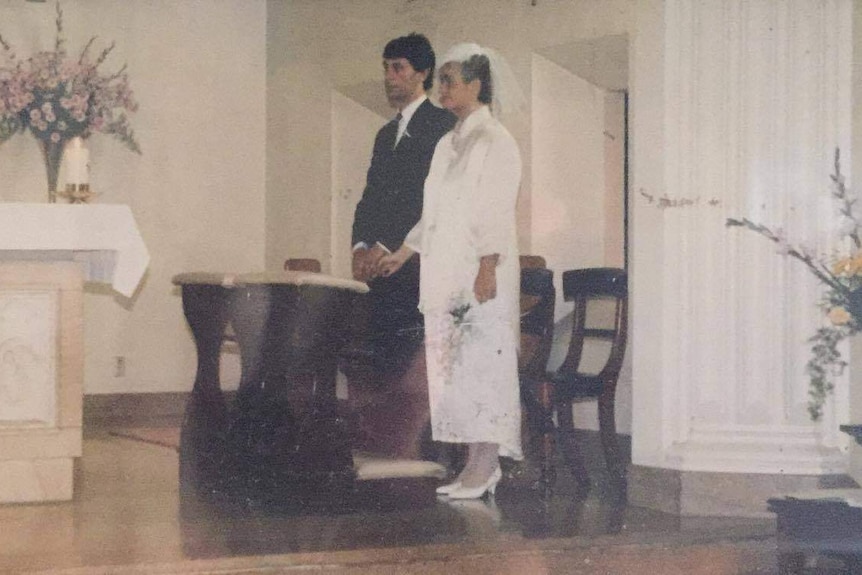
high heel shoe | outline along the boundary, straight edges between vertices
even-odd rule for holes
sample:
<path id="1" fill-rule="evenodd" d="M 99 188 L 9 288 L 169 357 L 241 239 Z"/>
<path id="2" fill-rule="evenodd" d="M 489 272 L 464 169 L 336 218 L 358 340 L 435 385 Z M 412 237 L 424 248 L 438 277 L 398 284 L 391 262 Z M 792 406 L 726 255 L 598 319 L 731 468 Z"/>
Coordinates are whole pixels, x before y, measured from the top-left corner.
<path id="1" fill-rule="evenodd" d="M 454 481 L 454 482 L 440 486 L 436 488 L 436 494 L 441 495 L 447 495 L 461 487 L 461 481 L 459 480 Z"/>
<path id="2" fill-rule="evenodd" d="M 481 497 L 487 492 L 494 494 L 497 486 L 502 477 L 501 469 L 498 466 L 492 474 L 484 484 L 476 487 L 460 487 L 452 491 L 448 494 L 449 498 L 454 500 L 461 499 L 477 499 Z"/>

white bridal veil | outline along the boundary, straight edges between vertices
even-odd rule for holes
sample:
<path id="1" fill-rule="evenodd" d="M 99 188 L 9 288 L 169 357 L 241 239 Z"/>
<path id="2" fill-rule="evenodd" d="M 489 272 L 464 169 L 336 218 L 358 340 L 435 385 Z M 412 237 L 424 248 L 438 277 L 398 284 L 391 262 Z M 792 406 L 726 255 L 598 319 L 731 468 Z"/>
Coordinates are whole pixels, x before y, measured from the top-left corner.
<path id="1" fill-rule="evenodd" d="M 497 52 L 490 48 L 482 47 L 474 43 L 461 43 L 451 47 L 439 61 L 441 66 L 449 62 L 463 63 L 475 55 L 484 55 L 489 59 L 492 88 L 492 102 L 490 106 L 492 114 L 499 118 L 511 116 L 523 111 L 526 103 L 525 97 L 513 72 L 505 59 Z"/>

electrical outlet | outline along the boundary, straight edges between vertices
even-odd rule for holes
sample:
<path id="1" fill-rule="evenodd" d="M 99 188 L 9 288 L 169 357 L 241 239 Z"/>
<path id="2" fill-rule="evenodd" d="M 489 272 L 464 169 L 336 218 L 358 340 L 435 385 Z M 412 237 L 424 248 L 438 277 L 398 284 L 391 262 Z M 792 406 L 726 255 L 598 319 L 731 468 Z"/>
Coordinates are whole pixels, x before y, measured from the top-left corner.
<path id="1" fill-rule="evenodd" d="M 115 356 L 114 369 L 114 377 L 124 377 L 126 373 L 126 360 L 125 356 Z"/>

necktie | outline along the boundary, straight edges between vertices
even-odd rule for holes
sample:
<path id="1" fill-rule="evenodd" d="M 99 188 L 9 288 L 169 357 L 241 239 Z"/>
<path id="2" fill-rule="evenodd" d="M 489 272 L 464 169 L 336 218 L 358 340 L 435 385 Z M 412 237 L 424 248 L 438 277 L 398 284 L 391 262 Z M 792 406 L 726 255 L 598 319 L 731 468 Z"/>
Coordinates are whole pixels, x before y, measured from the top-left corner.
<path id="1" fill-rule="evenodd" d="M 403 116 L 400 112 L 396 115 L 395 120 L 397 128 L 395 143 L 394 146 L 397 146 L 403 134 L 403 130 L 401 124 Z"/>

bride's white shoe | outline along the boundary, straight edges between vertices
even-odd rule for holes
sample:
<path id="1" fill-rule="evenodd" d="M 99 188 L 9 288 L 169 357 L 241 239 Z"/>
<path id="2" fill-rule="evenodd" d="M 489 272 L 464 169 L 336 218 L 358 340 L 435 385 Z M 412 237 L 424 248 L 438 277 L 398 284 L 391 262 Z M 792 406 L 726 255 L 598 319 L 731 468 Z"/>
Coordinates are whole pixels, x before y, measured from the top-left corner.
<path id="1" fill-rule="evenodd" d="M 461 481 L 459 480 L 454 481 L 454 482 L 440 486 L 436 488 L 436 494 L 441 495 L 447 495 L 461 487 Z"/>
<path id="2" fill-rule="evenodd" d="M 501 469 L 498 466 L 485 483 L 479 486 L 470 488 L 461 486 L 453 491 L 450 491 L 448 495 L 450 499 L 477 499 L 481 497 L 487 492 L 494 494 L 497 486 L 502 477 Z"/>

